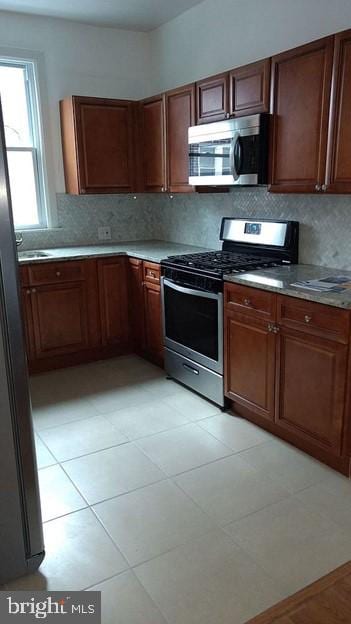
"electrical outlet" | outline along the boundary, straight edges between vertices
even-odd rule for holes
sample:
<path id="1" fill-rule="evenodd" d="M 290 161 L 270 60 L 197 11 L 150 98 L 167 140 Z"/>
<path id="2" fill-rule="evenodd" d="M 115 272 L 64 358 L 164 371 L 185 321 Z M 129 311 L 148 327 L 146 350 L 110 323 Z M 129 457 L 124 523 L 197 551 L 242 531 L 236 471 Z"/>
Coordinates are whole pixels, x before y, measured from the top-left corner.
<path id="1" fill-rule="evenodd" d="M 98 236 L 99 240 L 111 240 L 111 227 L 109 226 L 100 226 L 102 227 L 98 227 Z"/>

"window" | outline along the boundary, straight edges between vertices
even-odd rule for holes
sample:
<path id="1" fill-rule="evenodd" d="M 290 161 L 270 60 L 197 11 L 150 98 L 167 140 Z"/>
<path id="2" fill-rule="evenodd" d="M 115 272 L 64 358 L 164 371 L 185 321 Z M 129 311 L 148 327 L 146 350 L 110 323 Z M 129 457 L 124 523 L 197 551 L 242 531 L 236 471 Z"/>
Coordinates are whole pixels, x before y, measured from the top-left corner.
<path id="1" fill-rule="evenodd" d="M 4 60 L 0 59 L 0 92 L 5 130 L 5 135 L 14 221 L 16 229 L 46 227 L 47 223 L 46 206 L 46 197 L 44 179 L 41 130 L 39 114 L 39 105 L 34 63 L 29 61 Z"/>

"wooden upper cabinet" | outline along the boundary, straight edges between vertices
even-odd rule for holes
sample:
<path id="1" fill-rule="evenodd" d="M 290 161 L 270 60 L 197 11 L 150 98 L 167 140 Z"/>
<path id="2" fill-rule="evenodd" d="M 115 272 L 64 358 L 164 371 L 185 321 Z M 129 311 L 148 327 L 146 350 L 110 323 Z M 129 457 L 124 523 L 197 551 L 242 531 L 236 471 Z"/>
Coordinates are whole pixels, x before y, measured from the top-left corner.
<path id="1" fill-rule="evenodd" d="M 166 92 L 166 126 L 167 148 L 167 187 L 170 192 L 191 192 L 195 188 L 188 184 L 189 172 L 188 141 L 188 131 L 189 127 L 195 125 L 195 85 L 194 84 Z"/>
<path id="2" fill-rule="evenodd" d="M 279 192 L 309 192 L 320 191 L 325 179 L 329 108 L 332 73 L 333 51 L 333 37 L 328 37 L 273 57 L 272 68 L 271 111 L 274 115 L 271 151 L 271 184 L 269 190 Z"/>
<path id="3" fill-rule="evenodd" d="M 335 35 L 334 69 L 334 73 L 331 115 L 326 184 L 328 192 L 351 193 L 351 30 Z"/>
<path id="4" fill-rule="evenodd" d="M 229 116 L 229 105 L 228 72 L 202 80 L 196 83 L 196 124 L 206 123 L 223 120 Z"/>
<path id="5" fill-rule="evenodd" d="M 134 103 L 130 101 L 73 96 L 60 102 L 61 124 L 63 153 L 66 187 L 66 191 L 72 194 L 132 192 L 135 186 L 134 131 Z"/>
<path id="6" fill-rule="evenodd" d="M 232 70 L 229 74 L 229 112 L 231 116 L 238 116 L 255 114 L 269 111 L 270 81 L 270 59 L 266 59 Z"/>
<path id="7" fill-rule="evenodd" d="M 141 166 L 142 186 L 143 190 L 153 192 L 164 192 L 166 189 L 166 147 L 165 124 L 165 95 L 161 95 L 147 99 L 140 103 L 140 123 L 142 162 Z"/>

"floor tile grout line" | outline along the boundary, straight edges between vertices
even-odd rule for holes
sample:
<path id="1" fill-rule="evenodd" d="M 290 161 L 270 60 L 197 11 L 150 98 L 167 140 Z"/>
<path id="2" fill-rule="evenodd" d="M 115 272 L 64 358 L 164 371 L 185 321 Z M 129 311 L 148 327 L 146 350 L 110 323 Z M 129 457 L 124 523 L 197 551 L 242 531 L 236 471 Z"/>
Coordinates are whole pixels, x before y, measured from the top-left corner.
<path id="1" fill-rule="evenodd" d="M 37 435 L 39 435 L 46 431 L 50 430 L 51 431 L 58 428 L 75 424 L 76 423 L 84 421 L 89 421 L 95 418 L 103 418 L 102 414 L 96 414 L 83 418 L 79 418 L 78 420 L 74 420 L 49 426 L 36 431 Z M 35 416 L 33 413 L 33 425 L 35 421 Z"/>
<path id="2" fill-rule="evenodd" d="M 185 494 L 203 511 L 218 528 L 223 529 L 236 522 L 244 519 L 258 512 L 282 501 L 290 498 L 294 495 L 289 492 L 289 491 L 277 501 L 270 503 L 260 508 L 243 515 L 239 518 L 232 520 L 227 523 L 223 524 L 214 519 L 196 500 L 176 481 L 173 482 L 181 489 L 181 491 Z M 211 464 L 206 464 L 203 466 L 198 467 L 202 468 L 207 465 L 211 465 L 216 462 L 211 462 Z M 269 479 L 274 486 L 276 483 Z M 259 472 L 255 470 L 255 471 L 259 477 Z M 173 478 L 175 479 L 180 475 L 178 475 Z M 227 457 L 224 457 L 223 460 L 227 459 Z"/>
<path id="3" fill-rule="evenodd" d="M 43 526 L 51 522 L 61 519 L 65 518 L 71 515 L 90 508 L 91 507 L 87 504 L 82 507 L 66 512 L 68 513 L 61 514 L 52 518 L 50 518 L 44 521 L 42 521 Z"/>
<path id="4" fill-rule="evenodd" d="M 169 620 L 163 612 L 160 607 L 152 596 L 142 582 L 134 572 L 133 568 L 128 568 L 128 569 L 100 581 L 83 589 L 82 591 L 94 591 L 94 587 L 95 587 L 104 583 L 110 581 L 123 575 L 123 574 L 130 573 L 134 576 L 133 577 L 141 588 L 146 594 L 156 609 L 161 615 L 167 624 L 171 624 Z"/>
<path id="5" fill-rule="evenodd" d="M 56 463 L 61 463 L 84 457 L 111 448 L 134 442 L 172 431 L 191 425 L 201 426 L 199 424 L 200 420 L 195 421 L 187 420 L 187 422 L 177 425 L 173 425 L 169 428 L 144 435 L 136 437 L 130 437 L 125 429 L 120 428 L 110 421 L 108 416 L 112 414 L 101 415 L 89 417 L 88 418 L 61 424 L 51 427 L 36 433 L 48 450 L 55 458 L 57 457 L 44 440 L 40 434 L 44 431 L 52 430 L 67 426 L 74 424 L 83 420 L 90 420 L 94 418 L 101 417 L 120 434 L 125 436 L 128 440 L 116 444 L 94 450 L 84 454 L 65 459 L 56 459 Z M 213 437 L 224 446 L 226 446 L 229 450 L 233 450 L 222 441 L 215 437 L 212 433 L 207 431 L 202 426 L 200 430 L 204 431 Z M 186 416 L 180 412 L 176 412 L 186 418 Z M 131 408 L 122 408 L 127 409 Z"/>
<path id="6" fill-rule="evenodd" d="M 287 595 L 285 589 L 276 578 L 272 577 L 270 573 L 266 570 L 256 558 L 240 544 L 236 542 L 232 535 L 231 535 L 225 531 L 224 527 L 222 527 L 221 530 L 243 554 L 246 557 L 266 576 L 275 584 L 278 583 L 280 589 L 283 593 L 282 598 L 283 600 Z"/>
<path id="7" fill-rule="evenodd" d="M 78 455 L 74 457 L 66 459 L 57 459 L 57 463 L 61 465 L 65 464 L 69 462 L 85 458 L 98 453 L 113 449 L 114 448 L 118 448 L 126 445 L 131 443 L 133 441 L 129 440 L 128 440 L 115 444 L 111 446 L 103 447 L 97 450 L 91 451 L 82 455 Z M 55 454 L 51 451 L 50 451 L 53 456 Z"/>

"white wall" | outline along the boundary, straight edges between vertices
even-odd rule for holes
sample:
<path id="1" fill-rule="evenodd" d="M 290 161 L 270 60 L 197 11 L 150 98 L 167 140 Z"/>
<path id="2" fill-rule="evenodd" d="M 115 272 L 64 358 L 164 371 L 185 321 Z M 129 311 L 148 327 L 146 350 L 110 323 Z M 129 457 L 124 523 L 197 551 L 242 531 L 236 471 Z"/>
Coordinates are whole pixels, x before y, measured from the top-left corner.
<path id="1" fill-rule="evenodd" d="M 0 54 L 9 48 L 40 56 L 44 81 L 43 99 L 47 101 L 48 120 L 44 125 L 51 160 L 51 175 L 53 191 L 64 192 L 64 187 L 58 101 L 71 94 L 137 99 L 270 55 L 321 36 L 351 27 L 351 0 L 206 0 L 200 4 L 151 33 L 142 33 L 90 26 L 63 20 L 0 12 Z"/>
<path id="2" fill-rule="evenodd" d="M 1 54 L 8 48 L 25 50 L 26 55 L 32 51 L 42 57 L 44 83 L 43 87 L 46 94 L 49 122 L 45 125 L 54 172 L 51 176 L 56 192 L 64 191 L 64 185 L 59 118 L 59 100 L 70 95 L 82 95 L 138 99 L 142 97 L 147 90 L 150 80 L 149 36 L 144 33 L 139 33 L 114 29 L 94 27 L 57 19 L 45 18 L 0 12 L 0 38 Z"/>
<path id="3" fill-rule="evenodd" d="M 351 0 L 206 0 L 153 32 L 151 36 L 153 77 L 152 88 L 155 93 L 260 59 L 318 38 L 351 27 Z"/>

